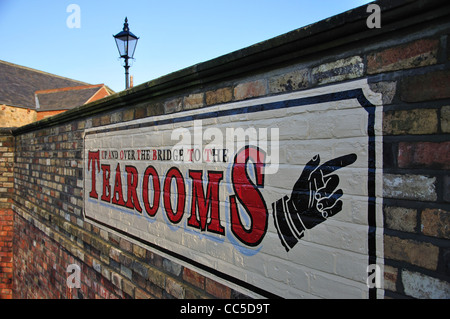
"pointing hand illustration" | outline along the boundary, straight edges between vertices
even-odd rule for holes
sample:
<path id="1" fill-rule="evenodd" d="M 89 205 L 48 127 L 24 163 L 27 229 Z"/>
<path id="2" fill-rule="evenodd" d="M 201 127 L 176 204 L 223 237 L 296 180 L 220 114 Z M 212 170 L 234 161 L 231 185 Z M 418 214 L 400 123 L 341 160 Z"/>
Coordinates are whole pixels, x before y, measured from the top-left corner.
<path id="1" fill-rule="evenodd" d="M 287 251 L 294 247 L 303 236 L 306 229 L 311 229 L 336 214 L 342 210 L 342 200 L 340 199 L 343 194 L 342 189 L 337 189 L 339 182 L 339 177 L 334 172 L 339 169 L 345 167 L 354 163 L 357 158 L 357 154 L 351 154 L 333 159 L 320 165 L 320 157 L 317 155 L 307 163 L 303 171 L 294 186 L 290 199 L 286 196 L 272 204 L 274 220 L 281 242 Z"/>

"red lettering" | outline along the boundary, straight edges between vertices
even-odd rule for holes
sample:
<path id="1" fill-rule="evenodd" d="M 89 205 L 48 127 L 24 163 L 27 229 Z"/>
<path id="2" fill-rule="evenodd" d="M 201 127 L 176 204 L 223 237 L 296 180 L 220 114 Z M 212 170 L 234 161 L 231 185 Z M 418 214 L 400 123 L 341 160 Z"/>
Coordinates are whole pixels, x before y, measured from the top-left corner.
<path id="1" fill-rule="evenodd" d="M 262 240 L 267 230 L 268 214 L 266 204 L 263 197 L 257 187 L 264 187 L 264 175 L 263 170 L 264 166 L 265 154 L 259 148 L 251 146 L 245 146 L 235 157 L 232 169 L 232 181 L 235 194 L 230 197 L 231 230 L 238 240 L 249 246 L 257 246 Z M 239 208 L 237 204 L 236 197 L 250 218 L 250 225 L 248 229 L 243 225 L 240 217 Z M 248 160 L 253 161 L 253 166 L 255 170 L 256 186 L 252 181 L 249 176 L 246 169 Z"/>
<path id="2" fill-rule="evenodd" d="M 92 162 L 92 169 L 91 182 L 92 180 L 91 189 L 89 196 L 92 198 L 98 199 L 98 195 L 96 191 L 96 169 L 97 167 L 99 173 L 100 171 L 100 164 L 99 151 L 91 152 L 90 150 L 88 153 L 88 170 L 90 170 L 91 164 Z"/>
<path id="3" fill-rule="evenodd" d="M 167 216 L 172 223 L 176 223 L 180 222 L 182 218 L 184 213 L 185 203 L 185 187 L 184 180 L 180 171 L 177 168 L 173 167 L 167 172 L 166 176 L 163 189 L 164 205 Z M 175 213 L 172 208 L 171 199 L 171 186 L 173 177 L 175 178 L 177 189 L 176 196 L 177 194 L 177 208 Z"/>
<path id="4" fill-rule="evenodd" d="M 110 177 L 110 165 L 101 165 L 101 168 L 103 172 L 103 192 L 101 198 L 101 200 L 108 202 L 110 202 L 111 198 L 111 194 Z"/>
<path id="5" fill-rule="evenodd" d="M 142 212 L 142 209 L 140 205 L 136 190 L 138 183 L 138 174 L 137 169 L 133 166 L 126 166 L 125 171 L 126 169 L 127 175 L 127 198 L 126 207 L 133 209 L 134 207 L 138 212 Z"/>
<path id="6" fill-rule="evenodd" d="M 122 206 L 125 206 L 125 203 L 123 198 L 122 187 L 121 177 L 120 164 L 118 164 L 116 168 L 115 182 L 113 196 L 112 203 Z"/>
<path id="7" fill-rule="evenodd" d="M 188 222 L 188 225 L 196 228 L 200 228 L 203 232 L 206 230 L 223 235 L 225 232 L 220 223 L 219 208 L 219 184 L 223 177 L 223 172 L 218 172 L 208 171 L 208 180 L 206 198 L 204 193 L 202 175 L 202 171 L 196 171 L 190 170 L 189 175 L 193 181 L 191 215 Z M 210 220 L 209 224 L 207 226 L 208 214 L 208 210 L 211 209 Z M 197 207 L 198 209 L 198 213 L 200 220 L 200 224 L 196 215 Z"/>
<path id="8" fill-rule="evenodd" d="M 160 196 L 160 186 L 159 177 L 156 170 L 153 166 L 148 166 L 144 173 L 143 184 L 143 200 L 146 211 L 150 216 L 154 216 L 159 208 Z M 151 175 L 153 183 L 153 206 L 150 206 L 149 199 L 149 179 Z"/>
<path id="9" fill-rule="evenodd" d="M 116 167 L 114 184 L 111 183 L 111 164 L 100 165 L 100 151 L 88 152 L 88 169 L 91 173 L 92 186 L 89 197 L 97 199 L 98 195 L 96 189 L 96 173 L 102 171 L 102 189 L 101 200 L 142 212 L 143 208 L 150 217 L 154 217 L 158 212 L 162 194 L 165 213 L 169 222 L 173 224 L 179 224 L 184 215 L 186 202 L 186 185 L 182 174 L 178 168 L 172 167 L 167 171 L 164 181 L 160 180 L 157 170 L 152 166 L 148 166 L 142 175 L 139 175 L 137 168 L 130 165 L 125 166 L 127 177 L 126 201 L 124 200 L 121 170 L 120 163 Z M 261 243 L 267 231 L 268 223 L 268 212 L 265 201 L 259 189 L 264 187 L 264 176 L 265 154 L 262 150 L 255 146 L 247 146 L 236 154 L 231 171 L 231 180 L 235 194 L 230 196 L 230 227 L 234 237 L 240 242 L 251 247 L 255 247 Z M 190 227 L 224 236 L 225 230 L 220 217 L 220 186 L 224 173 L 220 171 L 208 171 L 203 181 L 203 170 L 189 170 L 189 177 L 192 182 L 192 190 L 191 212 L 186 224 Z M 139 176 L 142 176 L 142 204 L 138 196 Z M 214 159 L 214 151 L 210 150 L 205 153 L 208 160 Z M 149 157 L 158 158 L 158 150 L 152 150 L 154 154 L 148 153 Z M 193 149 L 187 150 L 188 158 L 192 159 Z M 138 158 L 143 159 L 144 153 L 138 151 Z M 161 159 L 169 158 L 161 152 Z"/>

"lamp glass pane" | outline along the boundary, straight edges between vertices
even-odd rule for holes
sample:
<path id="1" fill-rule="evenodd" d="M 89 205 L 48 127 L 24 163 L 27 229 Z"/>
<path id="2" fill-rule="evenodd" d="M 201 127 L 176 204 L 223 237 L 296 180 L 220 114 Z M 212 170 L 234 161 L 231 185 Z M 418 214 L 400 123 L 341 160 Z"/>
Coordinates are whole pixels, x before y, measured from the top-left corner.
<path id="1" fill-rule="evenodd" d="M 133 58 L 135 50 L 137 43 L 137 39 L 133 38 L 134 37 L 129 37 L 128 44 L 128 56 L 132 58 Z"/>
<path id="2" fill-rule="evenodd" d="M 115 38 L 116 43 L 120 56 L 123 56 L 127 54 L 126 48 L 127 49 L 126 45 L 127 41 L 126 42 L 126 37 L 118 37 L 120 38 Z"/>

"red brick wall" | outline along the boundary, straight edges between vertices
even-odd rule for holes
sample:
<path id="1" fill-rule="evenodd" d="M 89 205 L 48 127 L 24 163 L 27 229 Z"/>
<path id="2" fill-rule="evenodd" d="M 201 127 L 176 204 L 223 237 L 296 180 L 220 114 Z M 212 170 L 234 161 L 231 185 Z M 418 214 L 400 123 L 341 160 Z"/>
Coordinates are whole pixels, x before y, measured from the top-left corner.
<path id="1" fill-rule="evenodd" d="M 0 132 L 0 299 L 8 299 L 12 298 L 13 256 L 13 212 L 11 208 L 12 202 L 12 195 L 14 191 L 14 179 L 13 175 L 14 161 L 14 138 L 8 129 L 2 129 Z"/>
<path id="2" fill-rule="evenodd" d="M 0 299 L 8 299 L 12 298 L 12 294 L 13 258 L 12 248 L 13 244 L 12 238 L 13 232 L 13 211 L 10 209 L 0 208 Z"/>
<path id="3" fill-rule="evenodd" d="M 14 222 L 15 226 L 14 239 L 14 255 L 21 257 L 14 259 L 14 280 L 13 284 L 14 298 L 23 299 L 73 299 L 88 298 L 92 299 L 105 298 L 126 298 L 127 296 L 99 273 L 95 271 L 91 264 L 85 264 L 75 257 L 66 249 L 62 245 L 55 241 L 38 228 L 20 216 L 16 214 Z M 80 276 L 81 286 L 79 289 L 75 287 L 70 289 L 67 283 L 67 279 L 73 272 L 67 271 L 70 264 L 80 265 Z"/>
<path id="4" fill-rule="evenodd" d="M 385 231 L 384 241 L 385 267 L 385 288 L 389 297 L 408 296 L 418 298 L 448 298 L 450 294 L 449 275 L 449 258 L 448 241 L 450 237 L 450 198 L 448 190 L 450 186 L 448 171 L 450 164 L 449 122 L 450 74 L 448 67 L 448 48 L 442 44 L 447 42 L 448 34 L 441 34 L 436 36 L 412 41 L 377 51 L 368 56 L 368 72 L 372 74 L 383 74 L 385 78 L 391 78 L 396 88 L 395 96 L 385 107 L 383 125 L 384 147 L 384 209 Z"/>
<path id="5" fill-rule="evenodd" d="M 42 111 L 36 112 L 36 121 L 38 121 L 46 118 L 52 116 L 65 112 L 67 110 L 57 110 L 55 111 Z"/>

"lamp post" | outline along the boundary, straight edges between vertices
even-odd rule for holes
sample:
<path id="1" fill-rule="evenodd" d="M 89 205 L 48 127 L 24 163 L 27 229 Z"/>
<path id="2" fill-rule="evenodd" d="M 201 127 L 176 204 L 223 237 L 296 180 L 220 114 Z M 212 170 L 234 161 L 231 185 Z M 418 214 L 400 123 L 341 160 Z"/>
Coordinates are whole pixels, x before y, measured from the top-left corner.
<path id="1" fill-rule="evenodd" d="M 137 42 L 139 38 L 129 31 L 128 20 L 126 16 L 124 25 L 123 30 L 117 34 L 113 36 L 115 39 L 118 50 L 121 58 L 125 59 L 125 66 L 124 64 L 125 72 L 125 79 L 126 89 L 130 88 L 129 87 L 129 71 L 128 73 L 129 67 L 128 60 L 133 58 Z"/>

